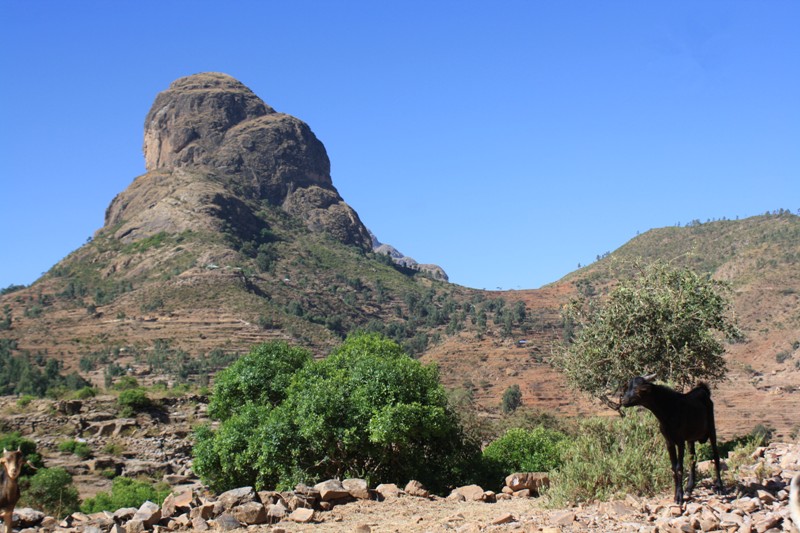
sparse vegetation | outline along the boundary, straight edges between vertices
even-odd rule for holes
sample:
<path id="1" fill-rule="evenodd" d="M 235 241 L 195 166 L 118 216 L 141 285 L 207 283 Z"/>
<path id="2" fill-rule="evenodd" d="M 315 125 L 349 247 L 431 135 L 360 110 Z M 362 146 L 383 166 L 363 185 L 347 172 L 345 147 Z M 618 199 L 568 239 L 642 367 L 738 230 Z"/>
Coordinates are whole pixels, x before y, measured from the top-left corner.
<path id="1" fill-rule="evenodd" d="M 672 480 L 667 456 L 664 452 L 663 439 L 659 432 L 656 418 L 646 413 L 635 411 L 624 418 L 591 418 L 581 421 L 575 437 L 570 440 L 562 455 L 563 465 L 552 477 L 551 488 L 547 493 L 550 506 L 560 506 L 596 500 L 605 500 L 630 494 L 641 496 L 651 496 L 669 487 Z"/>
<path id="2" fill-rule="evenodd" d="M 81 506 L 81 511 L 88 514 L 104 511 L 114 512 L 118 509 L 130 507 L 138 508 L 146 501 L 151 501 L 157 504 L 161 505 L 170 492 L 170 487 L 163 483 L 156 483 L 120 476 L 113 479 L 111 492 L 100 492 L 93 498 L 88 498 Z"/>

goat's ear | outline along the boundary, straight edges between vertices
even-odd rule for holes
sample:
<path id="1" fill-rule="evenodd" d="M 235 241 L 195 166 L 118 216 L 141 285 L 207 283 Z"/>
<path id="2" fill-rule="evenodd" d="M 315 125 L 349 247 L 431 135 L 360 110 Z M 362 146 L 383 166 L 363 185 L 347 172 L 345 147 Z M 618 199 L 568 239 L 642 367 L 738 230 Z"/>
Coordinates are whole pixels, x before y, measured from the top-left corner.
<path id="1" fill-rule="evenodd" d="M 643 376 L 643 379 L 647 381 L 652 381 L 656 378 L 657 374 L 658 373 L 654 373 Z"/>

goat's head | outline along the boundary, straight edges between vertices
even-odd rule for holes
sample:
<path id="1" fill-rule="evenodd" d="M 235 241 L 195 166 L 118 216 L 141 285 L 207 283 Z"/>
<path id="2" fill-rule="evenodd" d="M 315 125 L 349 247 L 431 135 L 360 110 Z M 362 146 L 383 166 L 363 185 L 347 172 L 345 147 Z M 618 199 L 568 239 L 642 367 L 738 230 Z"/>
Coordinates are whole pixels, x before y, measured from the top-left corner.
<path id="1" fill-rule="evenodd" d="M 642 403 L 643 398 L 649 394 L 652 386 L 651 380 L 655 378 L 656 374 L 652 374 L 645 376 L 638 376 L 631 379 L 627 384 L 620 404 L 624 407 L 630 407 L 643 404 Z"/>
<path id="2" fill-rule="evenodd" d="M 21 472 L 23 464 L 23 455 L 20 449 L 13 451 L 7 451 L 4 447 L 2 459 L 0 457 L 0 463 L 2 463 L 9 477 L 14 480 L 18 478 Z"/>

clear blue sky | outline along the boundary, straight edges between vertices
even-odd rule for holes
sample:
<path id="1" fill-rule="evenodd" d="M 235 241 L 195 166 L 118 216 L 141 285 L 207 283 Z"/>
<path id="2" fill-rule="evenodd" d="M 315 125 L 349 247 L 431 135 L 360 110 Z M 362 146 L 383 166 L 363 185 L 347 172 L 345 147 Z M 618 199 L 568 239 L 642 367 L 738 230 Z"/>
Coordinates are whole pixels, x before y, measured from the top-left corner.
<path id="1" fill-rule="evenodd" d="M 455 283 L 480 288 L 535 288 L 555 280 L 648 229 L 697 219 L 746 217 L 781 208 L 798 211 L 800 199 L 800 1 L 564 1 L 314 1 L 116 1 L 112 2 L 3 0 L 0 4 L 0 286 L 31 283 L 100 228 L 109 202 L 143 172 L 142 121 L 156 95 L 178 77 L 204 71 L 221 71 L 238 78 L 271 106 L 306 121 L 328 149 L 335 187 L 378 237 L 419 261 L 441 264 Z"/>

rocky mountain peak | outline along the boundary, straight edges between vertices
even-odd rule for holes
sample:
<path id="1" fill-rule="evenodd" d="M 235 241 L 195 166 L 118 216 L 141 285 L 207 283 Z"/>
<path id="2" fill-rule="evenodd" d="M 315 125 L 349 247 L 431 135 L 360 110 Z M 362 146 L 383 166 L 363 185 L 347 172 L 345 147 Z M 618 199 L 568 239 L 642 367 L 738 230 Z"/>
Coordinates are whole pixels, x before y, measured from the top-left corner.
<path id="1" fill-rule="evenodd" d="M 202 73 L 178 79 L 157 96 L 145 120 L 143 149 L 148 174 L 139 178 L 113 201 L 107 212 L 106 225 L 126 224 L 117 234 L 137 238 L 154 232 L 187 229 L 186 216 L 176 214 L 176 205 L 187 206 L 182 210 L 189 213 L 186 198 L 193 198 L 202 204 L 211 197 L 210 182 L 221 186 L 225 191 L 214 191 L 213 197 L 232 196 L 238 201 L 266 201 L 301 219 L 314 231 L 325 232 L 342 242 L 370 251 L 371 243 L 368 232 L 355 211 L 345 203 L 333 185 L 330 174 L 330 162 L 324 146 L 304 122 L 292 116 L 275 111 L 238 80 L 222 73 Z M 196 205 L 193 212 L 204 211 L 203 205 Z"/>

